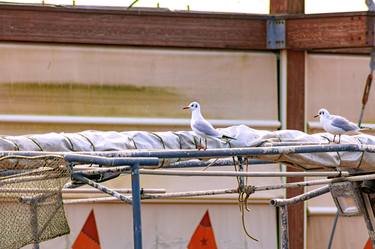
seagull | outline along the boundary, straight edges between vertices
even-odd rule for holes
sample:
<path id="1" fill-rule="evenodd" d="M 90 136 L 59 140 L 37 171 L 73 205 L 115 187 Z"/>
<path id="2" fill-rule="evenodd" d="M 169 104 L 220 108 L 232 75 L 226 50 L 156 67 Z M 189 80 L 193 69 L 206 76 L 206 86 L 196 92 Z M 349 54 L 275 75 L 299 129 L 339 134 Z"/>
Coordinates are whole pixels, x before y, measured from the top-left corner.
<path id="1" fill-rule="evenodd" d="M 318 114 L 314 116 L 314 118 L 319 117 L 320 117 L 320 122 L 324 129 L 326 131 L 334 135 L 333 142 L 335 142 L 335 138 L 337 134 L 339 138 L 338 144 L 339 142 L 340 144 L 341 135 L 344 134 L 353 133 L 351 134 L 358 132 L 360 129 L 357 125 L 352 122 L 349 121 L 345 118 L 341 116 L 335 115 L 330 115 L 330 113 L 325 109 L 323 108 L 319 110 Z"/>
<path id="2" fill-rule="evenodd" d="M 207 137 L 210 137 L 219 139 L 227 141 L 230 140 L 235 140 L 235 138 L 221 134 L 202 116 L 200 108 L 200 104 L 197 102 L 193 102 L 186 106 L 182 108 L 191 110 L 192 114 L 192 116 L 190 124 L 193 131 L 200 137 L 205 139 L 205 150 L 207 147 Z"/>

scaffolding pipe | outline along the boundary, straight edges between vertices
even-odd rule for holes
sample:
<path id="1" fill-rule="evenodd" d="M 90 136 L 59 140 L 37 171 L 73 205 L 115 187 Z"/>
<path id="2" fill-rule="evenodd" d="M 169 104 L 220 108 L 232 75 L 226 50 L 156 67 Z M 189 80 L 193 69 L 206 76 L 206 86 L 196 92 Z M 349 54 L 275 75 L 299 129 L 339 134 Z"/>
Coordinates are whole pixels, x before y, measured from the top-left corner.
<path id="1" fill-rule="evenodd" d="M 332 172 L 240 172 L 218 171 L 189 171 L 183 170 L 185 171 L 177 170 L 159 170 L 139 169 L 140 174 L 155 175 L 159 175 L 182 176 L 205 176 L 228 177 L 238 176 L 247 177 L 297 177 L 302 176 L 306 177 L 313 176 L 315 177 L 320 176 L 332 177 L 343 176 L 350 176 L 349 172 L 345 171 L 337 172 L 338 171 Z"/>
<path id="2" fill-rule="evenodd" d="M 214 160 L 209 160 L 205 161 L 199 160 L 193 160 L 181 161 L 169 164 L 162 167 L 163 168 L 185 168 L 202 167 L 206 167 L 208 166 L 213 167 L 218 167 L 231 166 L 235 165 L 233 159 L 216 159 Z M 249 159 L 244 163 L 247 163 L 251 165 L 274 164 L 275 162 L 268 160 Z"/>
<path id="3" fill-rule="evenodd" d="M 155 160 L 148 163 L 142 160 L 152 159 L 156 160 L 166 158 L 212 158 L 221 157 L 244 156 L 270 155 L 300 153 L 311 153 L 334 152 L 340 152 L 344 151 L 351 152 L 366 152 L 375 153 L 375 145 L 361 144 L 326 144 L 324 145 L 287 146 L 257 147 L 235 148 L 225 148 L 201 150 L 191 149 L 186 149 L 182 150 L 178 149 L 168 150 L 137 150 L 89 152 L 78 152 L 74 153 L 70 152 L 52 152 L 30 151 L 6 151 L 0 152 L 0 157 L 17 155 L 22 156 L 58 155 L 68 156 L 69 161 L 75 161 L 80 162 L 79 158 L 73 156 L 86 155 L 97 156 L 101 157 L 105 156 L 110 157 L 141 157 L 140 161 L 140 165 L 155 165 Z M 89 161 L 85 163 L 90 163 Z M 118 166 L 122 164 L 117 164 Z"/>
<path id="4" fill-rule="evenodd" d="M 368 175 L 362 175 L 356 176 L 342 177 L 330 179 L 313 180 L 309 181 L 297 182 L 281 184 L 272 185 L 260 186 L 254 186 L 254 191 L 262 191 L 278 189 L 296 187 L 301 187 L 319 185 L 328 184 L 347 181 L 358 181 L 371 180 L 375 179 L 375 174 L 372 174 Z"/>
<path id="5" fill-rule="evenodd" d="M 288 206 L 286 205 L 282 206 L 280 206 L 281 224 L 281 237 L 282 243 L 281 248 L 283 249 L 287 249 L 289 248 L 289 244 L 288 227 Z"/>
<path id="6" fill-rule="evenodd" d="M 307 200 L 324 194 L 330 192 L 330 190 L 329 186 L 323 186 L 323 187 L 304 193 L 288 199 L 272 199 L 270 202 L 270 204 L 276 207 L 281 206 L 283 206 L 295 204 L 302 201 L 306 201 Z"/>
<path id="7" fill-rule="evenodd" d="M 234 189 L 226 189 L 212 190 L 196 191 L 167 193 L 163 194 L 146 194 L 142 196 L 142 199 L 151 199 L 166 198 L 185 197 L 204 196 L 214 195 L 227 194 L 231 194 L 238 193 L 238 189 Z"/>
<path id="8" fill-rule="evenodd" d="M 74 174 L 91 175 L 96 175 L 102 173 L 121 173 L 126 171 L 130 171 L 131 167 L 127 166 L 116 166 L 114 167 L 108 167 L 102 168 L 104 167 L 92 169 L 94 168 L 92 168 L 76 170 L 73 167 L 73 170 Z"/>
<path id="9" fill-rule="evenodd" d="M 117 166 L 132 165 L 137 164 L 142 165 L 155 166 L 159 165 L 159 160 L 160 159 L 151 157 L 143 158 L 134 158 L 114 157 L 110 158 L 99 156 L 86 155 L 74 154 L 69 153 L 64 155 L 64 159 L 69 162 L 76 162 L 90 164 L 98 164 L 108 166 Z"/>
<path id="10" fill-rule="evenodd" d="M 128 197 L 125 196 L 121 194 L 116 191 L 112 190 L 111 189 L 93 181 L 87 178 L 80 175 L 72 175 L 74 179 L 75 179 L 91 186 L 105 193 L 117 198 L 118 199 L 127 203 L 131 204 L 132 202 L 132 200 Z"/>
<path id="11" fill-rule="evenodd" d="M 62 193 L 65 194 L 92 194 L 103 193 L 103 192 L 97 189 L 62 189 Z M 164 189 L 143 189 L 142 187 L 141 191 L 142 193 L 153 194 L 166 193 L 166 190 Z M 120 193 L 131 193 L 132 191 L 132 189 L 128 188 L 124 188 L 120 189 L 111 189 L 113 190 Z M 0 191 L 2 190 L 0 187 Z"/>

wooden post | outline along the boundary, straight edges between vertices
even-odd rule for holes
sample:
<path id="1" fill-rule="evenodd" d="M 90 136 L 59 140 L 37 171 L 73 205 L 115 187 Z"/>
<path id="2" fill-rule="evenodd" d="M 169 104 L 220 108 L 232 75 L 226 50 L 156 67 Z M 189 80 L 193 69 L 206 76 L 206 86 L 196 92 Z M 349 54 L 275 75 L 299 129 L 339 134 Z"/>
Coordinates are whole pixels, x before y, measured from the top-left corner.
<path id="1" fill-rule="evenodd" d="M 286 80 L 287 84 L 286 89 L 286 100 L 287 104 L 286 109 L 286 126 L 288 129 L 305 130 L 305 51 L 298 50 L 286 50 Z M 305 216 L 304 203 L 302 202 L 297 204 L 288 206 L 289 247 L 291 249 L 304 249 L 305 228 L 304 224 Z M 270 0 L 270 14 L 304 14 L 304 0 Z M 304 188 L 289 188 L 286 192 L 286 198 L 290 198 L 304 193 Z M 286 182 L 292 182 L 303 181 L 304 177 L 290 177 Z M 291 168 L 286 169 L 292 172 L 297 170 Z"/>

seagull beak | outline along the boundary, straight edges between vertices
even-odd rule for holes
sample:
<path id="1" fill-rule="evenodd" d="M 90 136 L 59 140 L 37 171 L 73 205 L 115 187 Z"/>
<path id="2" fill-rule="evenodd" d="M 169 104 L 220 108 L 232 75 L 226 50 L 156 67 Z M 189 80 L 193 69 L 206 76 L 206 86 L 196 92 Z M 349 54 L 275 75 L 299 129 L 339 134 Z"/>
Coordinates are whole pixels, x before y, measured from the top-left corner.
<path id="1" fill-rule="evenodd" d="M 318 114 L 313 117 L 316 118 L 320 116 L 319 114 Z"/>
<path id="2" fill-rule="evenodd" d="M 186 109 L 190 109 L 190 107 L 188 106 L 184 106 L 186 107 L 181 108 L 185 110 Z"/>

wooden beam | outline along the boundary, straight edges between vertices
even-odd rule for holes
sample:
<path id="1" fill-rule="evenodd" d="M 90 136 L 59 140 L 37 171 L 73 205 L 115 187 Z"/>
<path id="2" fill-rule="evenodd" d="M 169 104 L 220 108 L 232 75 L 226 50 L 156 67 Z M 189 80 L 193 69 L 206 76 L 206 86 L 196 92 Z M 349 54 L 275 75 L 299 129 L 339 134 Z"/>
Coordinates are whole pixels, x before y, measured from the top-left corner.
<path id="1" fill-rule="evenodd" d="M 305 125 L 305 51 L 296 51 L 288 49 L 284 55 L 286 55 L 286 79 L 287 83 L 286 92 L 286 125 L 288 129 L 294 129 L 304 131 Z M 303 249 L 305 244 L 304 241 L 305 228 L 304 224 L 305 216 L 304 203 L 302 202 L 297 204 L 288 206 L 289 244 L 289 249 Z M 291 45 L 289 40 L 296 28 L 290 23 L 292 19 L 287 18 L 291 14 L 304 14 L 304 0 L 271 0 L 270 4 L 271 14 L 287 14 L 286 19 L 286 40 L 287 48 L 290 48 L 293 43 L 292 41 Z M 304 188 L 290 188 L 286 190 L 286 198 L 290 198 L 304 193 Z M 292 182 L 303 181 L 304 177 L 291 177 L 287 179 L 288 183 Z M 299 35 L 299 28 L 295 36 L 297 38 L 302 39 L 305 37 Z M 296 171 L 296 169 L 288 167 L 287 172 Z"/>
<path id="2" fill-rule="evenodd" d="M 342 48 L 362 48 L 374 46 L 374 33 L 373 31 L 374 15 L 368 12 L 357 12 L 353 13 L 327 14 L 306 15 L 286 16 L 286 31 L 287 49 L 322 49 L 327 48 L 331 49 Z"/>
<path id="3" fill-rule="evenodd" d="M 275 14 L 295 14 L 304 13 L 304 1 L 296 0 L 270 0 L 270 13 Z"/>
<path id="4" fill-rule="evenodd" d="M 305 130 L 305 51 L 298 51 L 288 50 L 287 53 L 287 128 L 303 131 Z M 290 249 L 304 249 L 304 223 L 305 217 L 304 203 L 300 201 L 300 203 L 288 206 L 289 239 Z M 286 197 L 290 198 L 304 193 L 304 187 L 299 188 L 289 188 L 286 192 Z M 287 183 L 304 181 L 304 177 L 291 177 L 287 179 Z M 286 170 L 289 172 L 301 171 L 301 170 L 290 167 Z"/>
<path id="5" fill-rule="evenodd" d="M 227 14 L 176 12 L 155 9 L 151 10 L 127 10 L 123 8 L 93 8 L 37 6 L 7 5 L 0 5 L 0 41 L 45 42 L 60 43 L 93 44 L 127 45 L 132 46 L 151 46 L 195 48 L 255 49 L 266 49 L 266 16 L 242 14 Z"/>
<path id="6" fill-rule="evenodd" d="M 42 42 L 77 44 L 173 47 L 195 48 L 226 49 L 266 50 L 266 21 L 269 17 L 265 15 L 224 13 L 187 12 L 152 9 L 141 9 L 127 10 L 123 8 L 103 8 L 63 7 L 24 5 L 0 5 L 0 41 Z M 303 3 L 299 0 L 271 0 L 271 12 L 281 18 L 286 19 L 286 43 L 288 49 L 306 50 L 319 49 L 368 48 L 375 44 L 373 31 L 375 15 L 370 12 L 336 13 L 306 15 L 296 14 L 303 10 Z"/>

